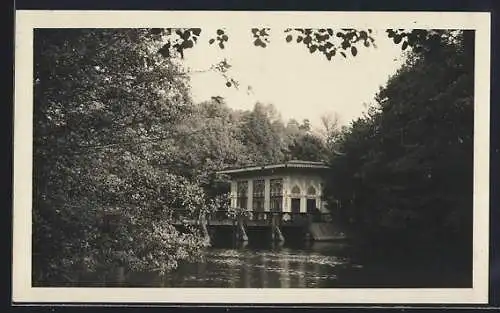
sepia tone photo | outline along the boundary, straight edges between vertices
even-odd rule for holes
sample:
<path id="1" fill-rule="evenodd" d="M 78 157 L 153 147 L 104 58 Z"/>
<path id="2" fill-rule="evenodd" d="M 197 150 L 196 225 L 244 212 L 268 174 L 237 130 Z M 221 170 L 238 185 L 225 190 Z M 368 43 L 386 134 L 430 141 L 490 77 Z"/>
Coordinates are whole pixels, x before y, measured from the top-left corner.
<path id="1" fill-rule="evenodd" d="M 86 27 L 32 27 L 32 82 L 22 87 L 32 89 L 32 153 L 30 226 L 30 288 L 109 288 L 182 289 L 227 290 L 266 289 L 292 293 L 296 290 L 375 290 L 394 289 L 473 290 L 478 261 L 475 237 L 476 213 L 485 209 L 477 207 L 477 76 L 478 37 L 476 29 L 455 27 L 387 27 L 362 23 L 357 28 L 347 24 L 284 27 L 255 22 L 253 26 L 217 23 L 190 27 L 171 25 L 165 20 L 162 27 Z"/>

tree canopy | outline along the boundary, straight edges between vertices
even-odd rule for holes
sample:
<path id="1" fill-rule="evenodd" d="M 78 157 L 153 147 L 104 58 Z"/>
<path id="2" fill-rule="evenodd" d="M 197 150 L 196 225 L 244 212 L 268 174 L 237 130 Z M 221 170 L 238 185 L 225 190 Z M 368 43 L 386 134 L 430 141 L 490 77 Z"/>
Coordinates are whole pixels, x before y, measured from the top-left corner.
<path id="1" fill-rule="evenodd" d="M 327 161 L 332 169 L 324 192 L 330 203 L 339 203 L 341 219 L 352 226 L 353 231 L 366 235 L 403 233 L 416 237 L 434 238 L 471 236 L 473 155 L 473 79 L 474 34 L 468 31 L 422 30 L 387 30 L 387 35 L 404 50 L 411 48 L 407 62 L 376 95 L 376 103 L 367 113 L 347 127 L 339 128 L 337 116 L 323 116 L 323 134 L 313 131 L 309 121 L 283 120 L 272 104 L 256 103 L 252 110 L 233 110 L 219 97 L 200 103 L 192 103 L 188 73 L 183 71 L 176 56 L 195 46 L 203 31 L 198 28 L 183 29 L 37 29 L 34 35 L 35 73 L 34 81 L 33 282 L 38 283 L 72 280 L 72 273 L 123 264 L 132 270 L 165 272 L 175 268 L 178 262 L 198 257 L 206 244 L 196 231 L 189 234 L 180 233 L 172 224 L 172 216 L 179 207 L 195 218 L 207 210 L 227 205 L 227 183 L 214 172 L 226 167 L 283 162 L 292 159 Z M 284 41 L 304 45 L 311 54 L 320 54 L 330 61 L 336 56 L 356 56 L 362 48 L 373 47 L 376 42 L 370 30 L 297 28 L 283 30 Z M 249 33 L 256 47 L 265 48 L 270 44 L 268 28 L 252 28 Z M 220 28 L 208 41 L 223 50 L 230 42 L 230 33 Z M 239 83 L 225 74 L 230 64 L 223 61 L 212 67 L 226 77 L 228 88 Z"/>
<path id="2" fill-rule="evenodd" d="M 203 190 L 191 181 L 163 165 L 175 149 L 169 144 L 178 137 L 173 128 L 192 107 L 186 78 L 175 63 L 156 54 L 153 42 L 144 39 L 145 30 L 66 30 L 36 30 L 35 35 L 34 170 L 33 244 L 34 258 L 34 281 L 53 281 L 83 268 L 92 269 L 97 265 L 124 264 L 134 269 L 166 271 L 175 266 L 177 261 L 198 254 L 202 243 L 197 236 L 181 234 L 165 221 L 174 209 L 181 206 L 194 213 L 201 209 L 204 199 Z"/>
<path id="3" fill-rule="evenodd" d="M 440 36 L 439 43 L 432 41 L 422 48 L 421 52 L 412 54 L 405 65 L 381 89 L 376 98 L 376 103 L 365 116 L 354 121 L 349 129 L 343 132 L 337 145 L 343 154 L 331 154 L 332 175 L 327 192 L 333 199 L 340 200 L 344 217 L 361 232 L 379 235 L 393 233 L 438 241 L 451 238 L 469 240 L 472 236 L 472 219 L 474 88 L 474 33 L 466 31 L 452 36 Z"/>
<path id="4" fill-rule="evenodd" d="M 287 148 L 284 136 L 285 128 L 274 107 L 257 104 L 252 111 L 236 112 L 218 99 L 198 104 L 191 103 L 188 76 L 182 71 L 174 58 L 166 58 L 158 54 L 159 43 L 143 29 L 117 30 L 106 29 L 96 30 L 65 29 L 61 30 L 37 30 L 35 34 L 34 171 L 33 218 L 34 282 L 65 280 L 76 272 L 117 265 L 126 265 L 129 269 L 166 272 L 175 267 L 178 261 L 197 257 L 205 243 L 197 233 L 181 234 L 169 223 L 175 210 L 186 210 L 195 217 L 205 210 L 223 205 L 216 197 L 223 201 L 227 187 L 214 173 L 222 168 L 247 164 L 281 162 Z"/>

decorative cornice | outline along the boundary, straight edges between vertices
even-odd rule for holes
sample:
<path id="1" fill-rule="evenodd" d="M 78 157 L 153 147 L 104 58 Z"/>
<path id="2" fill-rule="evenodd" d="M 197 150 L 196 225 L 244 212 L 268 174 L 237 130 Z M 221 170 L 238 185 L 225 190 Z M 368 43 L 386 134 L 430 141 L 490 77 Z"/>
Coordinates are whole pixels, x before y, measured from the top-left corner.
<path id="1" fill-rule="evenodd" d="M 291 168 L 296 168 L 319 169 L 330 169 L 324 162 L 320 162 L 293 160 L 294 161 L 290 161 L 283 163 L 277 164 L 273 164 L 258 166 L 250 166 L 238 168 L 229 169 L 216 172 L 219 174 L 230 174 L 251 172 L 255 172 L 272 169 Z"/>

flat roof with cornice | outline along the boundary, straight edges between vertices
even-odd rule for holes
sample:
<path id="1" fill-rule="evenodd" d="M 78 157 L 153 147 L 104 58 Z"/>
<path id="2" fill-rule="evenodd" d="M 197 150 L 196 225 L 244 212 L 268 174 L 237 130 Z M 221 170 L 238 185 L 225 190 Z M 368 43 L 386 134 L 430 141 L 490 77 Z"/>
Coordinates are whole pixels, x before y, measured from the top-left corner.
<path id="1" fill-rule="evenodd" d="M 256 165 L 230 169 L 219 171 L 216 173 L 221 174 L 233 174 L 240 173 L 255 172 L 265 170 L 285 168 L 310 169 L 327 169 L 329 168 L 325 163 L 321 162 L 306 161 L 296 160 L 286 162 L 277 164 L 271 164 L 267 165 L 257 166 Z"/>

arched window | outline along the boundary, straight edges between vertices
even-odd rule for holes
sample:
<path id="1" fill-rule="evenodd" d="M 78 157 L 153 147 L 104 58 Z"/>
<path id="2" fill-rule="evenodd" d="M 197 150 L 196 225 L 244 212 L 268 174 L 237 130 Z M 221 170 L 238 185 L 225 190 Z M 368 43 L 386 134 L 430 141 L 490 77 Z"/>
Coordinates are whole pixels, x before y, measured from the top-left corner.
<path id="1" fill-rule="evenodd" d="M 316 194 L 316 189 L 312 186 L 310 186 L 307 191 L 307 194 L 311 196 L 317 195 Z"/>
<path id="2" fill-rule="evenodd" d="M 280 212 L 282 211 L 283 189 L 283 181 L 282 177 L 277 179 L 271 179 L 270 182 L 270 210 L 273 212 Z"/>
<path id="3" fill-rule="evenodd" d="M 260 179 L 258 180 L 253 180 L 253 203 L 252 208 L 253 206 L 254 211 L 264 211 L 264 202 L 265 184 L 264 180 Z"/>
<path id="4" fill-rule="evenodd" d="M 300 195 L 300 188 L 296 185 L 292 188 L 291 193 L 294 195 Z"/>

